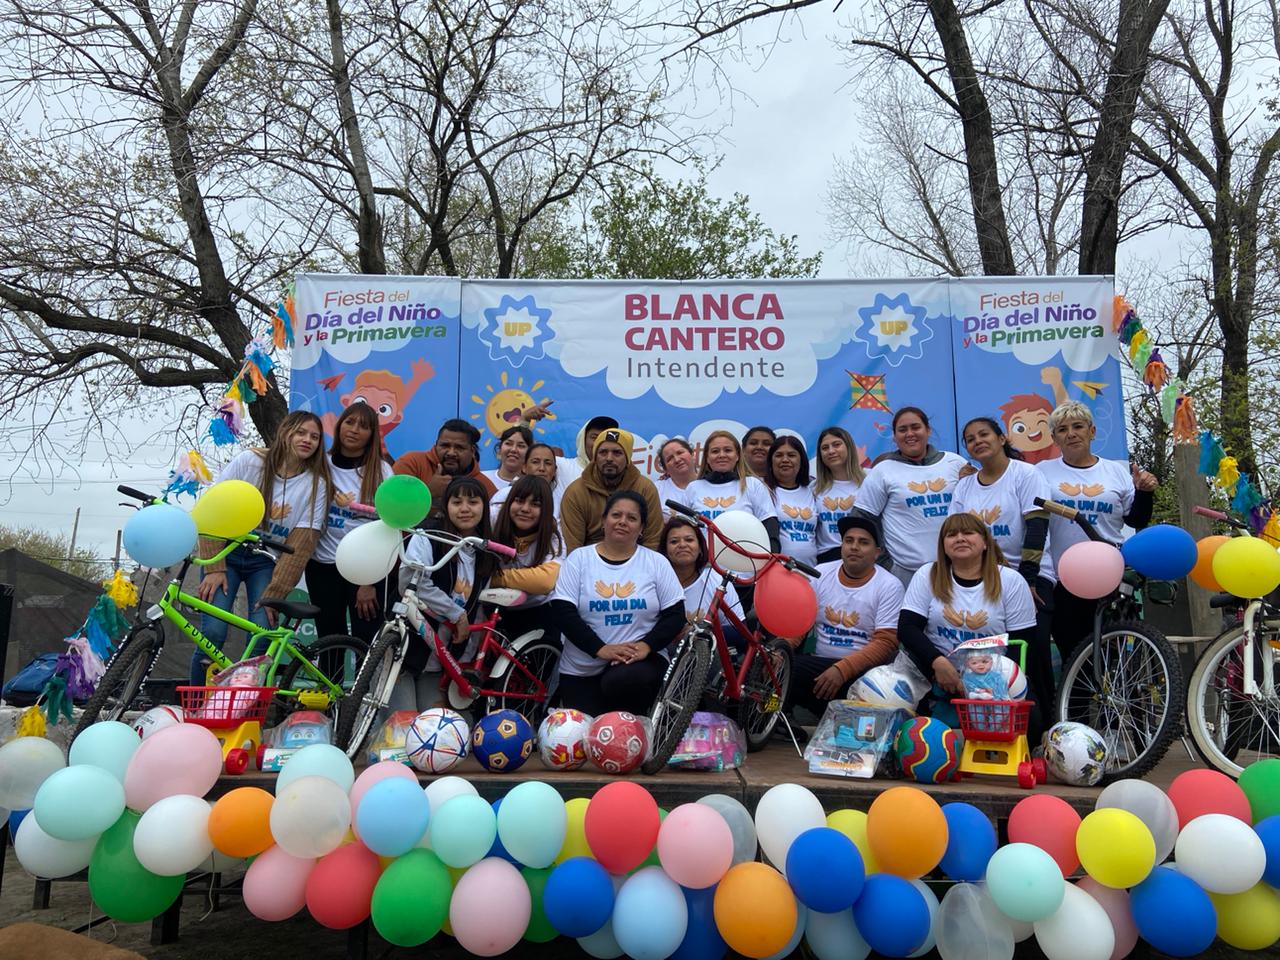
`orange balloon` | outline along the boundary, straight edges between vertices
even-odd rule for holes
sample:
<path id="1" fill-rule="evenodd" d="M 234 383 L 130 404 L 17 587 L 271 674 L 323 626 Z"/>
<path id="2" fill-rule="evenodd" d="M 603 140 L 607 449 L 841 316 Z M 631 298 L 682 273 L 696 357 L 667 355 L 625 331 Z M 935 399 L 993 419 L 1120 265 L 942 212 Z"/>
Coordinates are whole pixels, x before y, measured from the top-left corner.
<path id="1" fill-rule="evenodd" d="M 1223 588 L 1219 583 L 1213 572 L 1213 558 L 1218 549 L 1231 538 L 1224 535 L 1211 535 L 1203 538 L 1197 542 L 1197 560 L 1189 575 L 1194 582 L 1206 590 L 1213 592 L 1222 592 Z"/>
<path id="2" fill-rule="evenodd" d="M 774 868 L 759 862 L 745 862 L 730 868 L 716 887 L 713 911 L 719 933 L 731 949 L 748 958 L 764 958 L 772 956 L 786 946 L 795 930 L 798 913 L 795 898 L 785 878 Z"/>
<path id="3" fill-rule="evenodd" d="M 867 839 L 881 870 L 908 879 L 919 878 L 933 870 L 941 860 L 947 848 L 948 830 L 946 818 L 936 801 L 924 791 L 914 787 L 903 786 L 889 789 L 879 795 L 868 810 Z"/>
<path id="4" fill-rule="evenodd" d="M 255 787 L 235 788 L 215 802 L 208 821 L 208 832 L 215 849 L 229 856 L 240 858 L 256 856 L 274 844 L 269 824 L 270 811 L 274 798 L 268 791 Z"/>

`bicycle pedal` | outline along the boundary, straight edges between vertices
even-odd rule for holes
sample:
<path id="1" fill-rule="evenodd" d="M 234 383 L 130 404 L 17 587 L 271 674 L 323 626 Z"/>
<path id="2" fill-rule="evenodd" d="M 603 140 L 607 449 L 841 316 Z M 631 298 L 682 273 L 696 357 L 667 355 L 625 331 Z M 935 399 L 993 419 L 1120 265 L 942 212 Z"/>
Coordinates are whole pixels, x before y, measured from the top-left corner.
<path id="1" fill-rule="evenodd" d="M 297 697 L 297 700 L 300 706 L 310 710 L 326 711 L 332 703 L 332 699 L 328 693 L 321 691 L 300 691 Z"/>
<path id="2" fill-rule="evenodd" d="M 781 707 L 781 699 L 775 694 L 770 694 L 765 700 L 762 706 L 763 713 L 773 713 L 778 711 Z"/>

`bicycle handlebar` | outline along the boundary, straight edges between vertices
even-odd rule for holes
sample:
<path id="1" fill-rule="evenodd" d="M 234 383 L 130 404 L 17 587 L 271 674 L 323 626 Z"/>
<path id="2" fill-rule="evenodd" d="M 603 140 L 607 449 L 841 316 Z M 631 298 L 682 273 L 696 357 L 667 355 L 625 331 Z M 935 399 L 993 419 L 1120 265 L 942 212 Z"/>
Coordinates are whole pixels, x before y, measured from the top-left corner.
<path id="1" fill-rule="evenodd" d="M 124 495 L 144 502 L 149 504 L 159 500 L 158 496 L 146 493 L 126 485 L 119 485 L 117 488 L 118 492 Z"/>
<path id="2" fill-rule="evenodd" d="M 676 500 L 667 500 L 666 505 L 675 512 L 685 515 L 699 524 L 707 528 L 709 535 L 717 539 L 736 554 L 752 560 L 780 562 L 789 569 L 797 569 L 816 580 L 821 574 L 814 568 L 800 561 L 780 553 L 750 551 L 737 542 L 725 536 L 711 519 Z M 708 560 L 713 570 L 722 575 L 726 574 L 719 564 L 714 549 L 708 549 Z M 757 570 L 756 577 L 762 572 L 762 568 Z M 754 576 L 752 580 L 740 582 L 747 583 L 754 582 Z"/>
<path id="3" fill-rule="evenodd" d="M 817 580 L 821 575 L 817 569 L 801 561 L 792 559 L 788 565 Z"/>
<path id="4" fill-rule="evenodd" d="M 1081 511 L 1074 507 L 1051 500 L 1038 497 L 1033 499 L 1034 504 L 1047 512 L 1073 522 L 1083 531 L 1090 540 L 1099 542 L 1110 543 L 1097 530 Z"/>
<path id="5" fill-rule="evenodd" d="M 665 505 L 672 510 L 695 520 L 701 518 L 701 515 L 686 505 L 679 501 L 668 499 Z"/>
<path id="6" fill-rule="evenodd" d="M 345 507 L 355 513 L 363 515 L 372 518 L 377 518 L 378 516 L 376 509 L 374 506 L 357 502 L 352 502 Z"/>
<path id="7" fill-rule="evenodd" d="M 517 552 L 514 547 L 491 540 L 484 541 L 484 548 L 490 552 L 512 559 L 517 556 Z"/>
<path id="8" fill-rule="evenodd" d="M 1192 511 L 1197 515 L 1213 520 L 1225 523 L 1233 528 L 1243 530 L 1249 529 L 1246 523 L 1229 515 L 1225 512 L 1202 506 L 1195 506 Z"/>

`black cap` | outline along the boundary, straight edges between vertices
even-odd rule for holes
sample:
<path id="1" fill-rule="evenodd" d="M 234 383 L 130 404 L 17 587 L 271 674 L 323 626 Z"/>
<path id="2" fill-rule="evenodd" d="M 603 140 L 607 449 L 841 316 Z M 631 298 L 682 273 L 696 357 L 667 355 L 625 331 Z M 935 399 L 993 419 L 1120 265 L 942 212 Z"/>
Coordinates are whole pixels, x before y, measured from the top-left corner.
<path id="1" fill-rule="evenodd" d="M 608 416 L 597 416 L 590 419 L 584 427 L 584 431 L 611 429 L 620 427 L 618 420 Z"/>
<path id="2" fill-rule="evenodd" d="M 857 514 L 841 517 L 836 525 L 842 539 L 849 529 L 860 529 L 869 533 L 877 546 L 881 546 L 879 527 L 873 519 Z"/>

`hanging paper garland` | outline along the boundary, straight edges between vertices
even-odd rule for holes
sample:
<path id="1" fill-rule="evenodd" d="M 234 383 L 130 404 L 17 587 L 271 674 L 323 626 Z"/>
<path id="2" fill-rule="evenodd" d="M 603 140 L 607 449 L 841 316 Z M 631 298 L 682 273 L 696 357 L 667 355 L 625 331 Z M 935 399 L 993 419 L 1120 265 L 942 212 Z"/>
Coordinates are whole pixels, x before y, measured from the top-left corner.
<path id="1" fill-rule="evenodd" d="M 212 482 L 212 475 L 200 454 L 195 450 L 191 450 L 181 456 L 176 467 L 170 471 L 167 484 L 162 492 L 162 496 L 167 500 L 170 494 L 177 496 L 185 494 L 194 497 L 198 495 L 199 486 Z"/>
<path id="2" fill-rule="evenodd" d="M 62 715 L 71 720 L 71 702 L 91 697 L 97 681 L 105 670 L 105 664 L 116 648 L 116 643 L 129 631 L 129 623 L 119 611 L 113 594 L 129 599 L 128 592 L 116 581 L 123 576 L 118 572 L 104 584 L 108 589 L 97 600 L 79 629 L 67 639 L 68 649 L 58 657 L 53 674 L 43 688 L 39 702 L 51 724 L 56 725 Z M 137 603 L 136 587 L 132 594 L 132 605 Z"/>

